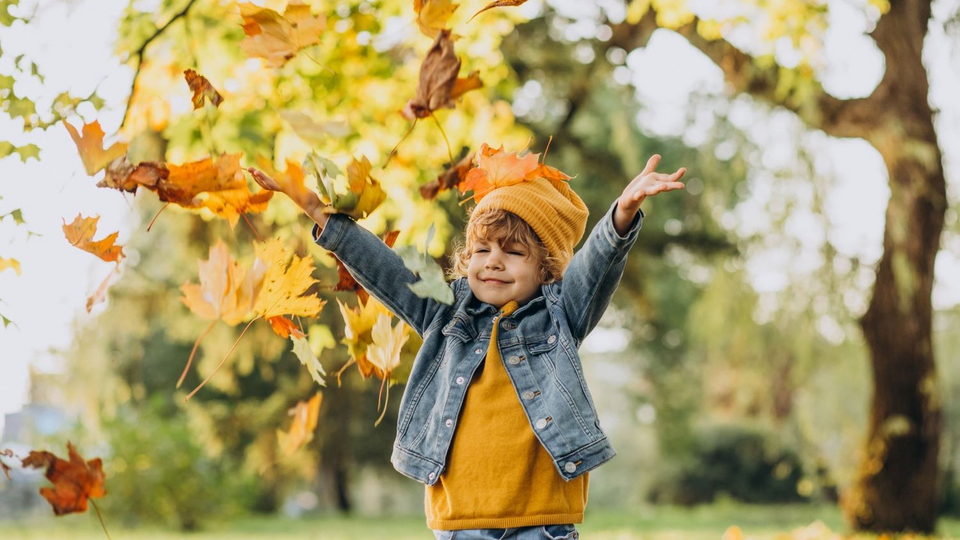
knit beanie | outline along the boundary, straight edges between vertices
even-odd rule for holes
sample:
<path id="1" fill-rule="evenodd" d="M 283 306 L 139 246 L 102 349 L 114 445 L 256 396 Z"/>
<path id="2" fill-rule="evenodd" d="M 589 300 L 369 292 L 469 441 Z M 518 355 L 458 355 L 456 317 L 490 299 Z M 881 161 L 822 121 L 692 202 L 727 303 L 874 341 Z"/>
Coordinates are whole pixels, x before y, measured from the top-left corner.
<path id="1" fill-rule="evenodd" d="M 573 248 L 580 240 L 585 232 L 588 210 L 581 198 L 563 180 L 552 180 L 541 176 L 534 179 L 496 188 L 483 196 L 471 213 L 471 219 L 492 210 L 502 210 L 515 214 L 529 224 L 539 237 L 551 256 L 559 260 L 562 268 L 566 268 L 573 256 Z"/>

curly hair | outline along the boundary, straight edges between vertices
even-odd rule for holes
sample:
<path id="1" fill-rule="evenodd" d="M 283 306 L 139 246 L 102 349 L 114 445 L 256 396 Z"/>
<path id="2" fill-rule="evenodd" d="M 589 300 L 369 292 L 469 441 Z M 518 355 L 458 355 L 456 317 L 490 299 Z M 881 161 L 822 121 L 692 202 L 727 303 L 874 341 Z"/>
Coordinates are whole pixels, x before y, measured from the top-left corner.
<path id="1" fill-rule="evenodd" d="M 452 264 L 447 277 L 454 279 L 465 277 L 474 245 L 479 240 L 491 241 L 495 240 L 501 244 L 517 243 L 526 246 L 529 250 L 529 255 L 540 262 L 540 283 L 545 284 L 561 280 L 565 268 L 561 261 L 550 254 L 532 227 L 517 215 L 503 210 L 496 209 L 485 212 L 477 216 L 471 216 L 466 229 L 466 241 L 458 241 L 451 259 Z"/>

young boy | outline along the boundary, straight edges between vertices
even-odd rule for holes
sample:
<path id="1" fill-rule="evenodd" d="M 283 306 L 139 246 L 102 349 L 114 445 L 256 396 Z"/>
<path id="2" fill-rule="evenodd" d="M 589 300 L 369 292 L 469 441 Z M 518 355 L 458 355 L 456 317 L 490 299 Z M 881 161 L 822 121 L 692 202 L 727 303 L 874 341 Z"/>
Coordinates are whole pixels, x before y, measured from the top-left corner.
<path id="1" fill-rule="evenodd" d="M 627 252 L 636 240 L 643 215 L 639 208 L 645 197 L 682 188 L 683 167 L 672 174 L 654 172 L 661 156 L 653 155 L 642 172 L 630 182 L 575 255 L 572 250 L 584 234 L 588 210 L 567 183 L 540 178 L 494 189 L 480 200 L 471 213 L 464 246 L 454 257 L 453 305 L 417 297 L 406 285 L 418 280 L 380 239 L 341 214 L 326 215 L 317 196 L 299 197 L 298 205 L 316 222 L 313 235 L 319 245 L 336 253 L 359 283 L 423 337 L 400 406 L 396 440 L 391 460 L 400 473 L 426 484 L 425 503 L 427 523 L 438 539 L 578 539 L 574 523 L 581 523 L 587 499 L 588 472 L 616 455 L 602 430 L 581 369 L 578 348 L 602 316 L 622 276 Z M 265 189 L 282 190 L 281 186 L 258 170 L 250 169 L 255 180 Z"/>

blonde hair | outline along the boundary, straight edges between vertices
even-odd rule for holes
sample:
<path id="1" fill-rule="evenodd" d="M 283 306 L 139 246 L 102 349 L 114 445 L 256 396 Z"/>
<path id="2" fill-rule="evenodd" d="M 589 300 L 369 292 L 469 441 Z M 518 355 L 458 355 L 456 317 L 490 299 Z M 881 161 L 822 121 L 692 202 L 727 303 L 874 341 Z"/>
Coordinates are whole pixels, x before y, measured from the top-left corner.
<path id="1" fill-rule="evenodd" d="M 551 255 L 531 226 L 516 214 L 498 209 L 492 209 L 470 217 L 465 234 L 465 241 L 458 242 L 451 257 L 452 265 L 448 273 L 451 279 L 465 277 L 474 246 L 479 241 L 498 241 L 501 245 L 515 243 L 527 247 L 529 251 L 528 256 L 539 260 L 540 270 L 539 278 L 542 284 L 552 283 L 561 279 L 565 268 L 561 260 Z"/>

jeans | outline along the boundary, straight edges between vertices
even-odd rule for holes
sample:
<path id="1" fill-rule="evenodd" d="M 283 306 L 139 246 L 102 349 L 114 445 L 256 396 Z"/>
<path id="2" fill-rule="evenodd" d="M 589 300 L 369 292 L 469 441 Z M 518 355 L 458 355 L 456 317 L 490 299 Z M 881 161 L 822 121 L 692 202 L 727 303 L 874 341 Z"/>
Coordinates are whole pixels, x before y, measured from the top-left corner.
<path id="1" fill-rule="evenodd" d="M 447 531 L 441 530 L 433 530 L 437 540 L 579 540 L 579 533 L 573 524 L 557 525 L 535 526 L 505 529 L 480 529 Z"/>

